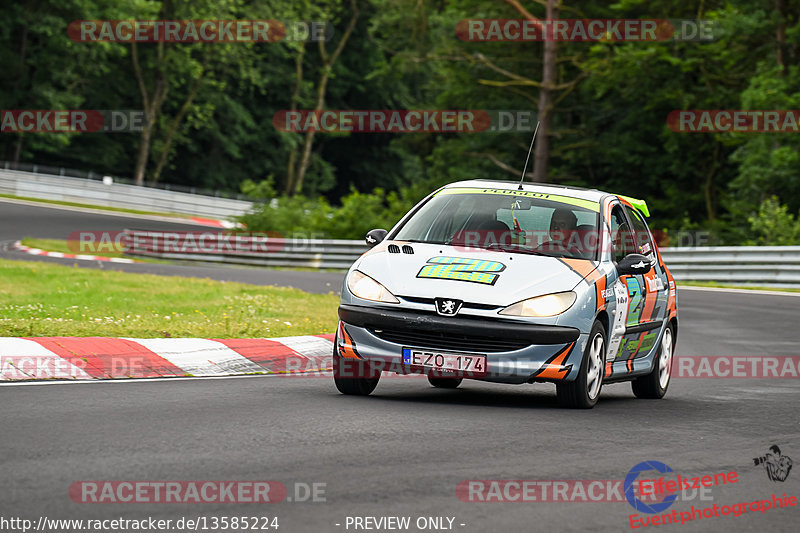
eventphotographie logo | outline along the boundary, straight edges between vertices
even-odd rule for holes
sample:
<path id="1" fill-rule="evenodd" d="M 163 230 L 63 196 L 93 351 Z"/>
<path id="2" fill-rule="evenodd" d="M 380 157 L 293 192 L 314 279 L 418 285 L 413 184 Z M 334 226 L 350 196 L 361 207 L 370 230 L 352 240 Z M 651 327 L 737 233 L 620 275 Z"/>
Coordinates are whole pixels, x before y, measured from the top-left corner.
<path id="1" fill-rule="evenodd" d="M 753 459 L 755 466 L 763 465 L 770 480 L 774 482 L 784 482 L 787 478 L 791 470 L 793 463 L 791 459 L 787 456 L 782 454 L 778 445 L 771 445 L 765 455 Z"/>

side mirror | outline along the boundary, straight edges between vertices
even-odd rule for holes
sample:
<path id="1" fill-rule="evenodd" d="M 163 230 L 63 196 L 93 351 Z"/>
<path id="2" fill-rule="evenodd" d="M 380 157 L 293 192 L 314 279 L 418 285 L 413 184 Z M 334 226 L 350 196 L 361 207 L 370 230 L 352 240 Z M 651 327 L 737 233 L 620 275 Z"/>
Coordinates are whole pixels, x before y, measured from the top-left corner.
<path id="1" fill-rule="evenodd" d="M 647 273 L 651 270 L 652 266 L 649 258 L 640 254 L 629 254 L 619 261 L 616 268 L 619 275 L 642 275 Z"/>
<path id="2" fill-rule="evenodd" d="M 373 247 L 379 243 L 383 241 L 388 233 L 388 231 L 384 229 L 374 229 L 369 231 L 366 235 L 365 239 L 366 243 L 369 247 Z"/>

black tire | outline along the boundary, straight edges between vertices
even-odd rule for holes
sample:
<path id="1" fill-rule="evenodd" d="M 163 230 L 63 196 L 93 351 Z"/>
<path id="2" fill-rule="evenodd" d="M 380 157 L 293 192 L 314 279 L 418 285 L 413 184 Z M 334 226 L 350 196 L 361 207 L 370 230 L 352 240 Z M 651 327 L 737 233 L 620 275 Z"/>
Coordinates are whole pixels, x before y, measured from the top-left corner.
<path id="1" fill-rule="evenodd" d="M 557 383 L 557 396 L 560 404 L 565 407 L 588 409 L 594 407 L 599 397 L 605 371 L 606 333 L 603 324 L 595 320 L 589 335 L 579 371 L 578 377 L 574 381 Z"/>
<path id="2" fill-rule="evenodd" d="M 440 377 L 434 377 L 428 374 L 428 380 L 431 385 L 437 388 L 450 389 L 454 389 L 458 387 L 462 382 L 464 378 Z"/>
<path id="3" fill-rule="evenodd" d="M 631 382 L 633 394 L 638 398 L 645 399 L 660 399 L 666 394 L 671 378 L 671 370 L 674 352 L 674 331 L 671 323 L 666 328 L 662 337 L 657 354 L 654 360 L 652 371 L 648 374 L 636 379 Z"/>
<path id="4" fill-rule="evenodd" d="M 372 369 L 367 362 L 359 361 L 348 368 L 359 368 L 355 372 L 352 370 L 345 371 L 346 376 L 342 376 L 343 359 L 338 352 L 338 339 L 334 339 L 333 358 L 333 366 L 334 382 L 337 389 L 341 394 L 350 395 L 366 396 L 372 393 L 378 384 L 380 377 L 380 372 Z M 351 377 L 354 373 L 359 376 L 364 375 L 369 377 Z"/>

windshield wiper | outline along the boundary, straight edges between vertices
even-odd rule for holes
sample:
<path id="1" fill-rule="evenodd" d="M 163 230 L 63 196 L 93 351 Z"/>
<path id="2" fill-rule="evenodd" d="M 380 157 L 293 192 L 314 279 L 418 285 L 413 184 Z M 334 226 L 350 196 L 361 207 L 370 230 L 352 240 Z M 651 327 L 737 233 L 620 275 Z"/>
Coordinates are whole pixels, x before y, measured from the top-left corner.
<path id="1" fill-rule="evenodd" d="M 449 242 L 441 241 L 426 240 L 414 239 L 394 239 L 402 242 L 417 243 L 434 244 L 439 245 L 450 244 Z"/>
<path id="2" fill-rule="evenodd" d="M 501 251 L 513 253 L 521 253 L 534 255 L 538 255 L 550 257 L 555 257 L 554 255 L 538 250 L 524 248 L 518 245 L 502 245 L 499 243 L 489 243 L 483 248 L 490 249 L 497 249 Z"/>

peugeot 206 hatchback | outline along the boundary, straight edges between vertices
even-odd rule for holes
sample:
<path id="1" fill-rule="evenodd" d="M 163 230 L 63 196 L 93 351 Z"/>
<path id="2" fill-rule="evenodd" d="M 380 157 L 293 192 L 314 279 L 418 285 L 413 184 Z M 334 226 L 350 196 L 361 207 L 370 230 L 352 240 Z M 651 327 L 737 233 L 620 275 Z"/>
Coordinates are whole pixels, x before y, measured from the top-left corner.
<path id="1" fill-rule="evenodd" d="M 333 358 L 335 385 L 344 394 L 369 395 L 385 372 L 426 374 L 433 387 L 455 388 L 466 378 L 511 384 L 555 382 L 559 402 L 568 407 L 593 408 L 604 383 L 631 381 L 634 394 L 641 398 L 663 398 L 669 384 L 678 323 L 675 285 L 644 219 L 649 212 L 644 201 L 600 191 L 549 185 L 478 180 L 453 183 L 433 192 L 403 217 L 391 231 L 375 229 L 365 236 L 372 247 L 350 267 L 343 286 Z"/>

